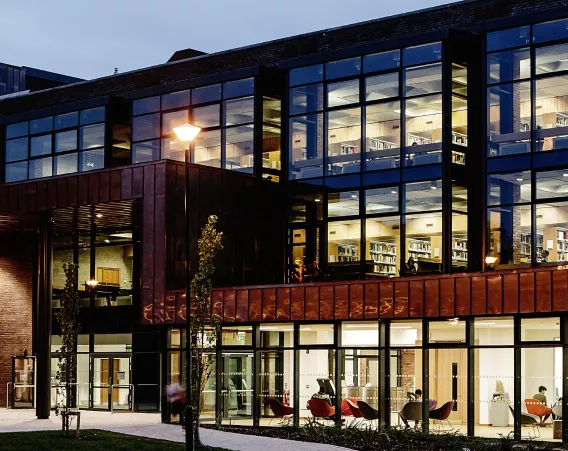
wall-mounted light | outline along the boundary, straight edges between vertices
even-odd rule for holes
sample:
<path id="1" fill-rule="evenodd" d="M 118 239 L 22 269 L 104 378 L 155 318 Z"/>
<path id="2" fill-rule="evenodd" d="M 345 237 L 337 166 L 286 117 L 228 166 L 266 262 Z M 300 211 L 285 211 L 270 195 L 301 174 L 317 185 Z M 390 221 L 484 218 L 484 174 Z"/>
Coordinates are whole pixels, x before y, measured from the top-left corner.
<path id="1" fill-rule="evenodd" d="M 95 215 L 97 219 L 98 218 L 99 219 L 103 217 L 103 215 L 99 213 Z"/>
<path id="2" fill-rule="evenodd" d="M 459 324 L 459 318 L 455 317 L 457 318 L 453 318 L 448 320 L 451 325 L 455 325 L 454 326 Z"/>
<path id="3" fill-rule="evenodd" d="M 497 261 L 497 257 L 493 256 L 486 256 L 485 261 L 488 266 L 492 265 Z"/>
<path id="4" fill-rule="evenodd" d="M 97 287 L 99 282 L 97 280 L 93 279 L 86 281 L 86 284 L 88 288 L 93 289 Z"/>

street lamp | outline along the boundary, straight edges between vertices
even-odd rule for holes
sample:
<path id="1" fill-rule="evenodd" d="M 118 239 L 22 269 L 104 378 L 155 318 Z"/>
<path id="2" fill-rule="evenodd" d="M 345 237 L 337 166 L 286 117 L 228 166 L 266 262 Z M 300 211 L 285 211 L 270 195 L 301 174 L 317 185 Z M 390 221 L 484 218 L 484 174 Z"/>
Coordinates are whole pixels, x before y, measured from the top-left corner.
<path id="1" fill-rule="evenodd" d="M 190 189 L 189 178 L 190 148 L 190 144 L 202 129 L 192 124 L 183 124 L 172 129 L 179 141 L 186 144 L 185 153 L 185 247 L 186 255 L 185 276 L 186 282 L 185 286 L 186 308 L 186 358 L 187 362 L 186 381 L 186 398 L 188 402 L 186 409 L 186 450 L 193 450 L 193 409 L 191 404 L 192 396 L 192 355 L 189 318 L 190 312 L 190 267 L 189 263 L 190 251 L 190 229 L 189 225 L 190 221 L 189 215 L 189 193 Z"/>

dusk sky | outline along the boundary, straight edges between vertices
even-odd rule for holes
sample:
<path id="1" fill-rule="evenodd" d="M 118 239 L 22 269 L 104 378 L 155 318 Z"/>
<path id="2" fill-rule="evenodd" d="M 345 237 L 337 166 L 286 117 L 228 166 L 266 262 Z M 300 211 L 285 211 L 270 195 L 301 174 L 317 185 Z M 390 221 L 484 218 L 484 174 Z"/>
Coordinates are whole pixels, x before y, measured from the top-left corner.
<path id="1" fill-rule="evenodd" d="M 83 78 L 94 78 L 112 74 L 116 66 L 122 72 L 163 63 L 177 50 L 190 47 L 210 53 L 294 35 L 402 13 L 447 3 L 443 0 L 288 0 L 273 2 L 258 0 L 162 0 L 158 1 L 140 0 L 31 0 L 24 2 L 3 2 L 0 20 L 0 62 L 43 69 Z"/>

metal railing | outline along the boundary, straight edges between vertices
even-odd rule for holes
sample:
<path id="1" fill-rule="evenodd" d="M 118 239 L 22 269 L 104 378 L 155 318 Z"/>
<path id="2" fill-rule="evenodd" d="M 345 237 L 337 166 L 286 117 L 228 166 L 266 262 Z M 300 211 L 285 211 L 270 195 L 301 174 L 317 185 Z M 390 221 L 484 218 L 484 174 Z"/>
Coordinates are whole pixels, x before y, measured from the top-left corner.
<path id="1" fill-rule="evenodd" d="M 10 385 L 12 385 L 12 393 L 13 397 L 12 398 L 14 404 L 14 395 L 16 388 L 33 388 L 34 390 L 34 401 L 36 393 L 35 388 L 35 383 L 34 385 L 22 384 L 17 384 L 12 381 L 8 381 L 6 387 L 6 409 L 10 408 L 9 398 L 10 392 Z"/>

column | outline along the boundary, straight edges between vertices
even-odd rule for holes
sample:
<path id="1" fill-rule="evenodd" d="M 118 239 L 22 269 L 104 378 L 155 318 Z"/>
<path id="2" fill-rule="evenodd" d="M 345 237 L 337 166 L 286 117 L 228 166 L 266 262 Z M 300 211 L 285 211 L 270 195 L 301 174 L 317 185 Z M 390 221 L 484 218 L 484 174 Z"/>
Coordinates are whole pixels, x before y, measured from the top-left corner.
<path id="1" fill-rule="evenodd" d="M 38 419 L 48 419 L 50 415 L 51 403 L 51 356 L 52 294 L 52 216 L 51 212 L 47 212 L 42 215 L 39 233 L 38 266 L 39 271 L 37 297 L 37 348 L 35 352 L 37 360 L 36 395 L 36 415 Z"/>

